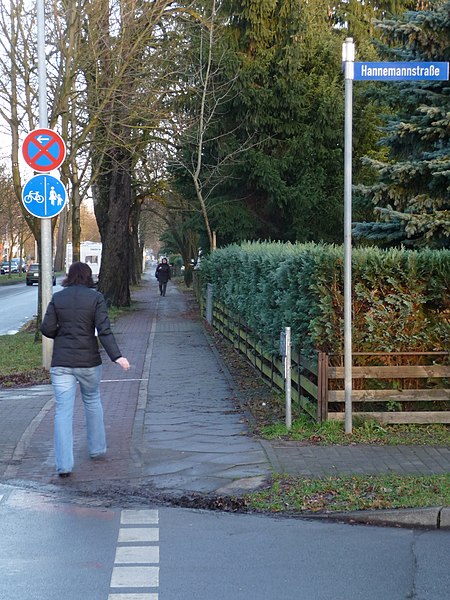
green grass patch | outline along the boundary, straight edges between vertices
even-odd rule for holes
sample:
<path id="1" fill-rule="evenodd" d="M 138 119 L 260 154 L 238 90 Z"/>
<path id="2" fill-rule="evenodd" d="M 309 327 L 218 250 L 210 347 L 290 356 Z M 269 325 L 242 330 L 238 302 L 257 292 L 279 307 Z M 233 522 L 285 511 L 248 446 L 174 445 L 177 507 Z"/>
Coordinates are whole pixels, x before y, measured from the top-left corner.
<path id="1" fill-rule="evenodd" d="M 302 512 L 339 511 L 378 509 L 411 508 L 450 505 L 450 474 L 426 476 L 404 476 L 389 474 L 390 475 L 329 477 L 324 479 L 306 479 L 298 477 L 275 476 L 269 488 L 245 496 L 246 504 L 250 509 L 273 512 Z"/>
<path id="2" fill-rule="evenodd" d="M 8 274 L 0 275 L 0 286 L 10 285 L 19 283 L 23 283 L 25 286 L 25 282 L 26 278 L 25 273 L 20 274 L 16 273 L 11 273 L 13 274 Z"/>
<path id="3" fill-rule="evenodd" d="M 20 332 L 14 335 L 0 335 L 1 374 L 6 375 L 20 371 L 24 371 L 41 367 L 42 360 L 42 346 L 40 342 L 35 342 L 35 336 L 34 332 Z"/>
<path id="4" fill-rule="evenodd" d="M 1 358 L 0 377 L 0 387 L 11 387 L 19 385 L 29 385 L 35 383 L 49 382 L 48 372 L 42 366 L 42 346 L 40 341 L 35 342 L 35 335 L 34 331 L 24 331 L 13 335 L 4 335 L 0 336 L 0 354 Z"/>
<path id="5" fill-rule="evenodd" d="M 258 433 L 268 439 L 284 439 L 298 441 L 305 441 L 325 445 L 339 444 L 338 445 L 359 443 L 364 444 L 374 444 L 397 445 L 401 444 L 422 445 L 450 445 L 450 427 L 444 424 L 425 424 L 421 425 L 411 424 L 381 424 L 374 419 L 355 419 L 352 434 L 345 434 L 344 423 L 335 421 L 329 421 L 322 423 L 317 423 L 306 417 L 301 417 L 293 422 L 290 432 L 283 423 L 278 423 L 262 426 Z"/>
<path id="6" fill-rule="evenodd" d="M 112 324 L 116 321 L 122 316 L 134 310 L 136 310 L 133 306 L 127 307 L 120 307 L 112 306 L 108 307 L 108 315 L 111 322 Z"/>

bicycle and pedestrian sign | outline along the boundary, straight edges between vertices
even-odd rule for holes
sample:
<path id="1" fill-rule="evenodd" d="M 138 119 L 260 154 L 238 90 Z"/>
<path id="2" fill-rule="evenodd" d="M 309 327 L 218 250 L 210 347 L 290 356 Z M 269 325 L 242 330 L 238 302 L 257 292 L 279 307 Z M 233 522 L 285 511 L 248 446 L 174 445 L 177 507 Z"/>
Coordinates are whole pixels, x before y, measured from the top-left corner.
<path id="1" fill-rule="evenodd" d="M 27 211 L 34 216 L 38 218 L 51 218 L 57 216 L 65 207 L 67 200 L 67 192 L 64 186 L 60 180 L 48 174 L 36 175 L 27 181 L 22 191 L 22 201 Z"/>

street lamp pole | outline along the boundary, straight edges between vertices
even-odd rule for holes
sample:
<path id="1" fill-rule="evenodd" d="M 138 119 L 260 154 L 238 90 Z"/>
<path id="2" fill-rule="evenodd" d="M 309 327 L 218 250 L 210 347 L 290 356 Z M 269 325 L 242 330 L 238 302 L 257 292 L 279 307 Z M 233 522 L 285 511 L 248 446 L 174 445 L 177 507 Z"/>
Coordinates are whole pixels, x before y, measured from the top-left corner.
<path id="1" fill-rule="evenodd" d="M 353 39 L 349 37 L 344 41 L 342 49 L 342 59 L 344 68 L 345 86 L 345 113 L 344 136 L 344 367 L 345 433 L 352 433 L 352 234 L 351 230 L 352 224 L 352 112 L 355 47 Z"/>
<path id="2" fill-rule="evenodd" d="M 46 64 L 45 51 L 45 19 L 44 0 L 36 0 L 37 20 L 37 45 L 38 65 L 39 103 L 39 124 L 41 128 L 48 128 L 47 98 Z M 41 271 L 40 284 L 41 290 L 41 304 L 42 318 L 45 312 L 52 295 L 52 245 L 51 218 L 43 218 L 40 223 L 41 227 L 41 263 L 40 267 Z M 42 339 L 42 361 L 44 367 L 49 368 L 51 363 L 52 341 L 44 336 Z"/>

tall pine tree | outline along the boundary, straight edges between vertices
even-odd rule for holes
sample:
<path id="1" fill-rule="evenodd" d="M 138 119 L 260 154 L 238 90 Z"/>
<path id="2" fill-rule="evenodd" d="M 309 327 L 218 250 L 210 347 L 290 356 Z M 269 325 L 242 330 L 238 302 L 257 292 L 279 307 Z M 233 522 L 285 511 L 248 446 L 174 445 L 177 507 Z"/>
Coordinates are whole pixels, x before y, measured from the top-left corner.
<path id="1" fill-rule="evenodd" d="M 382 142 L 388 149 L 387 161 L 375 161 L 366 157 L 366 161 L 378 174 L 378 180 L 375 185 L 360 189 L 375 206 L 378 222 L 356 224 L 354 231 L 356 237 L 374 240 L 386 245 L 399 244 L 416 247 L 444 247 L 450 245 L 450 86 L 448 82 L 387 83 L 382 96 L 383 102 L 390 105 L 393 112 L 387 121 Z M 389 44 L 383 51 L 390 60 L 407 61 L 450 61 L 450 2 L 435 4 L 425 11 L 407 12 L 400 18 L 384 21 L 379 24 L 384 38 Z"/>

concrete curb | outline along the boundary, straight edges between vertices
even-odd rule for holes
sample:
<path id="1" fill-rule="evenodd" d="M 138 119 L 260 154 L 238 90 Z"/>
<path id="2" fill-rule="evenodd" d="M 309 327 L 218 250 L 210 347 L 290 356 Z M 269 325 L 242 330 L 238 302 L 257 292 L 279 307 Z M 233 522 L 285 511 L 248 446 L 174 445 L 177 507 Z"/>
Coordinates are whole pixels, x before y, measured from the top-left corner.
<path id="1" fill-rule="evenodd" d="M 450 529 L 450 507 L 432 507 L 428 508 L 400 509 L 384 509 L 378 510 L 356 511 L 311 515 L 311 518 L 333 520 L 350 523 L 401 527 L 408 528 L 441 529 Z"/>

